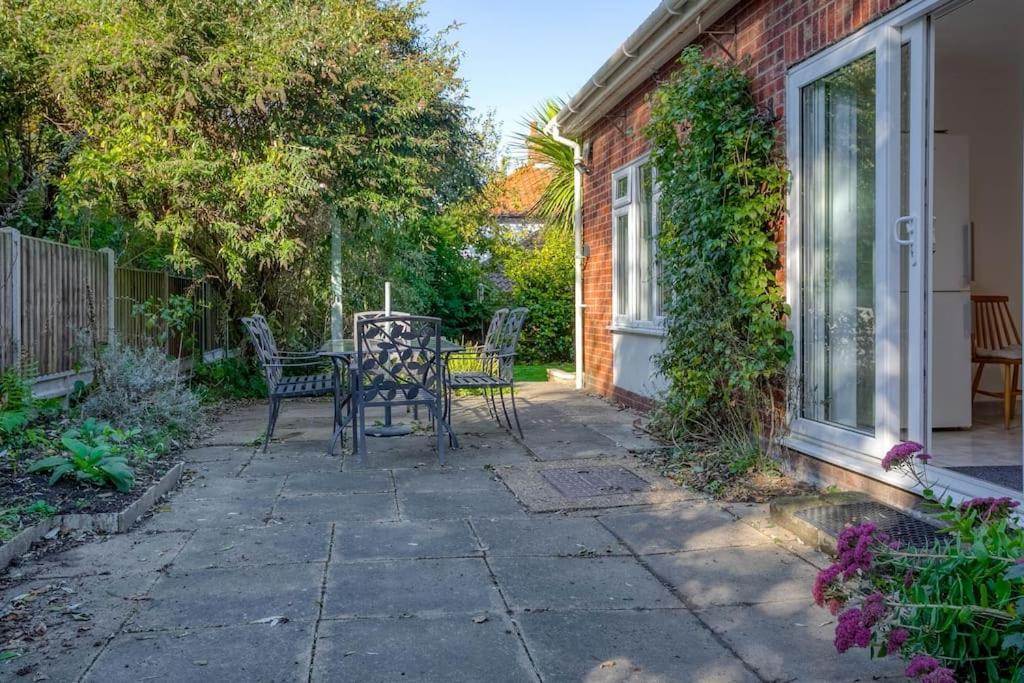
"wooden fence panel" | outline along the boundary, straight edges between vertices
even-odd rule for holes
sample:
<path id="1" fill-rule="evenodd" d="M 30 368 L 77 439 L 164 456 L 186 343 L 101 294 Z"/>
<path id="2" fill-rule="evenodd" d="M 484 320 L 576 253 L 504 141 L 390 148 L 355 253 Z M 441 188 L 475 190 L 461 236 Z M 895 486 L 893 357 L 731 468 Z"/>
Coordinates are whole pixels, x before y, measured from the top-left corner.
<path id="1" fill-rule="evenodd" d="M 147 329 L 144 315 L 133 315 L 133 306 L 147 303 L 151 298 L 164 303 L 168 298 L 168 276 L 162 272 L 117 267 L 115 277 L 115 328 L 120 341 L 136 348 L 157 344 L 160 333 L 160 329 Z"/>
<path id="2" fill-rule="evenodd" d="M 0 229 L 0 370 L 25 364 L 36 377 L 36 391 L 42 395 L 59 395 L 72 390 L 75 380 L 89 381 L 91 374 L 82 359 L 89 334 L 100 344 L 109 343 L 114 333 L 121 342 L 137 347 L 159 343 L 162 329 L 147 329 L 144 315 L 133 315 L 133 306 L 154 300 L 163 307 L 172 295 L 192 296 L 198 313 L 184 345 L 176 334 L 167 340 L 167 353 L 189 359 L 195 349 L 211 355 L 228 347 L 223 303 L 209 284 L 160 272 L 114 267 L 113 253 L 108 250 L 95 251 L 20 235 L 16 230 L 5 228 Z"/>
<path id="3" fill-rule="evenodd" d="M 99 343 L 106 343 L 109 337 L 110 259 L 109 254 L 39 239 L 21 236 L 20 263 L 21 297 L 21 354 L 40 378 L 75 373 L 80 364 L 83 341 L 90 335 Z"/>
<path id="4" fill-rule="evenodd" d="M 0 232 L 0 370 L 13 366 L 17 359 L 20 349 L 20 235 L 15 231 L 3 228 Z"/>

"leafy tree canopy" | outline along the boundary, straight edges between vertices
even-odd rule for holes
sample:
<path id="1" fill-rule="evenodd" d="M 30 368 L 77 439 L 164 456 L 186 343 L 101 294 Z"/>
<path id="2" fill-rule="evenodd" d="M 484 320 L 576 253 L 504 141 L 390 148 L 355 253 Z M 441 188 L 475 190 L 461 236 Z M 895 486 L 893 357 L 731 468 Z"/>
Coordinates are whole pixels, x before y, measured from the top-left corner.
<path id="1" fill-rule="evenodd" d="M 420 28 L 420 2 L 361 0 L 67 0 L 58 4 L 42 0 L 0 0 L 0 124 L 3 128 L 6 203 L 28 184 L 28 176 L 55 159 L 60 168 L 51 182 L 52 206 L 62 224 L 102 223 L 113 237 L 127 233 L 120 245 L 126 251 L 158 250 L 180 271 L 196 270 L 245 296 L 253 285 L 297 271 L 308 277 L 324 274 L 309 259 L 324 263 L 330 211 L 337 210 L 347 229 L 369 216 L 393 227 L 436 214 L 476 192 L 491 161 L 487 141 L 464 104 L 464 86 L 456 75 L 458 55 L 443 35 L 430 37 Z"/>

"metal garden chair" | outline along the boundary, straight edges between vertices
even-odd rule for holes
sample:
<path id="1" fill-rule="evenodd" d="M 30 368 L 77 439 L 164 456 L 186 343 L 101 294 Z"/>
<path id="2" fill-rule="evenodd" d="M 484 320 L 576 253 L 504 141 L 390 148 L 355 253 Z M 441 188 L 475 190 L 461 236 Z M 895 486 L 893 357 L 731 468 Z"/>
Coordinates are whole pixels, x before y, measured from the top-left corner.
<path id="1" fill-rule="evenodd" d="M 262 450 L 267 451 L 278 417 L 281 403 L 283 399 L 334 395 L 334 374 L 327 372 L 308 374 L 285 374 L 285 370 L 304 369 L 323 369 L 324 361 L 316 351 L 306 352 L 283 352 L 278 349 L 266 319 L 260 315 L 242 318 L 264 372 L 268 391 L 269 411 L 267 427 Z M 338 419 L 338 406 L 335 405 L 335 423 Z"/>
<path id="2" fill-rule="evenodd" d="M 393 316 L 361 319 L 356 322 L 356 361 L 354 369 L 353 397 L 358 423 L 358 435 L 354 442 L 361 462 L 366 456 L 366 409 L 376 407 L 391 408 L 395 406 L 423 406 L 428 410 L 436 437 L 439 462 L 445 464 L 445 437 L 451 439 L 454 447 L 458 444 L 444 411 L 445 385 L 445 366 L 441 344 L 440 319 L 431 317 Z"/>
<path id="3" fill-rule="evenodd" d="M 509 312 L 509 308 L 500 308 L 495 311 L 490 322 L 482 344 L 473 353 L 462 353 L 452 355 L 449 360 L 463 361 L 475 366 L 472 370 L 449 371 L 446 413 L 450 413 L 451 405 L 451 391 L 454 387 L 454 381 L 464 382 L 472 378 L 493 374 L 501 336 Z M 483 387 L 484 402 L 490 415 L 500 423 L 500 419 L 494 395 L 494 387 Z"/>
<path id="4" fill-rule="evenodd" d="M 455 372 L 449 374 L 449 385 L 452 390 L 463 389 L 481 389 L 487 394 L 497 421 L 501 423 L 493 392 L 497 391 L 508 429 L 512 430 L 512 424 L 504 398 L 504 389 L 509 389 L 513 415 L 520 438 L 524 438 L 518 415 L 515 397 L 514 366 L 517 344 L 528 313 L 528 308 L 514 308 L 510 310 L 500 308 L 492 319 L 491 327 L 497 330 L 495 337 L 489 340 L 485 338 L 484 349 L 481 354 L 481 371 Z M 487 336 L 491 338 L 491 328 Z"/>

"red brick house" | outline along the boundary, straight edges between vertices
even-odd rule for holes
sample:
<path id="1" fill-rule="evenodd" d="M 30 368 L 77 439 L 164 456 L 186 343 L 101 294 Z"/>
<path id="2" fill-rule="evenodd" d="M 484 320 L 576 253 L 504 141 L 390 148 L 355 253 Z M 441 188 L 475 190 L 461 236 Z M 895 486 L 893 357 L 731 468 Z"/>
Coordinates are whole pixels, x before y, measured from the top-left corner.
<path id="1" fill-rule="evenodd" d="M 652 359 L 662 340 L 657 270 L 658 189 L 644 134 L 651 92 L 670 74 L 680 52 L 691 43 L 722 59 L 746 60 L 757 102 L 778 118 L 792 177 L 788 222 L 780 247 L 796 348 L 793 370 L 799 387 L 791 416 L 793 463 L 813 477 L 852 480 L 891 495 L 908 484 L 879 470 L 879 459 L 894 441 L 909 438 L 926 444 L 935 458 L 936 476 L 956 494 L 1021 496 L 1023 439 L 1017 412 L 1022 301 L 1024 150 L 1024 2 L 1004 0 L 664 0 L 586 83 L 546 130 L 577 149 L 577 383 L 622 403 L 648 408 L 664 388 Z"/>

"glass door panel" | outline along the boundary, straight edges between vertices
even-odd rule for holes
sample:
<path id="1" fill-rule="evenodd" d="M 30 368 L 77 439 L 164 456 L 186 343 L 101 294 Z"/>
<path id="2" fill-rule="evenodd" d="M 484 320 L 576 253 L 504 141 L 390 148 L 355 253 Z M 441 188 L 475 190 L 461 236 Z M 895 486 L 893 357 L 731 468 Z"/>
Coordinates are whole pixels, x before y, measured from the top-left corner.
<path id="1" fill-rule="evenodd" d="M 801 138 L 801 297 L 801 387 L 800 416 L 873 436 L 875 429 L 876 365 L 876 293 L 875 289 L 876 201 L 876 94 L 877 66 L 875 53 L 868 54 L 803 87 L 800 94 Z"/>

